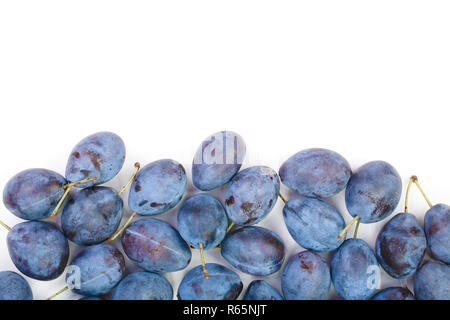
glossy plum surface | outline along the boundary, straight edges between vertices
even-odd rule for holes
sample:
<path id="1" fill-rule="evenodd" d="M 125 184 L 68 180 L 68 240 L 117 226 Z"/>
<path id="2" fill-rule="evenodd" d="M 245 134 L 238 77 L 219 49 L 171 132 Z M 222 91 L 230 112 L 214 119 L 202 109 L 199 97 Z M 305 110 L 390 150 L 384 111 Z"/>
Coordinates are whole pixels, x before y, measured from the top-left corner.
<path id="1" fill-rule="evenodd" d="M 450 263 L 450 206 L 443 204 L 437 204 L 427 211 L 424 220 L 424 227 L 429 247 L 432 253 L 434 258 L 448 264 Z"/>
<path id="2" fill-rule="evenodd" d="M 130 259 L 138 266 L 147 271 L 158 273 L 163 273 L 176 271 L 184 269 L 189 263 L 191 259 L 191 252 L 189 247 L 179 234 L 178 231 L 165 221 L 152 218 L 145 218 L 134 222 L 127 227 L 123 233 L 122 238 L 122 245 L 125 252 Z"/>
<path id="3" fill-rule="evenodd" d="M 242 300 L 284 300 L 281 294 L 274 288 L 264 280 L 253 280 L 249 285 Z"/>
<path id="4" fill-rule="evenodd" d="M 395 169 L 389 164 L 383 161 L 373 161 L 363 165 L 353 174 L 348 183 L 345 194 L 345 198 L 346 206 L 349 212 L 354 217 L 359 214 L 361 223 L 372 223 L 380 221 L 386 218 L 394 211 L 398 204 L 401 196 L 402 186 L 401 178 Z"/>
<path id="5" fill-rule="evenodd" d="M 196 248 L 200 248 L 198 243 L 202 243 L 205 250 L 208 250 L 220 244 L 225 236 L 228 224 L 228 219 L 224 208 L 221 202 L 216 198 L 207 194 L 198 194 L 190 197 L 183 203 L 179 210 L 177 219 L 178 230 L 185 241 L 190 245 Z"/>
<path id="6" fill-rule="evenodd" d="M 98 297 L 90 296 L 86 297 L 85 297 L 78 299 L 80 300 L 84 300 L 97 301 L 101 301 L 102 299 Z"/>
<path id="7" fill-rule="evenodd" d="M 277 173 L 269 167 L 261 166 L 254 166 L 240 171 L 231 181 L 227 187 L 226 192 L 226 196 L 225 207 L 229 218 L 235 223 L 242 226 L 255 224 L 265 218 L 271 211 L 276 203 L 280 188 L 280 182 Z"/>
<path id="8" fill-rule="evenodd" d="M 192 168 L 192 176 L 193 184 L 199 189 L 203 191 L 207 191 L 215 189 L 228 183 L 239 170 L 245 157 L 246 148 L 243 139 L 237 134 L 231 131 L 222 131 L 214 134 L 204 140 L 197 150 L 194 157 Z"/>
<path id="9" fill-rule="evenodd" d="M 327 298 L 330 289 L 331 283 L 330 271 L 327 265 L 320 255 L 312 251 L 304 251 L 292 256 L 285 265 L 282 276 L 281 284 L 284 297 L 288 300 L 323 300 Z"/>
<path id="10" fill-rule="evenodd" d="M 339 240 L 338 235 L 345 226 L 345 221 L 339 212 L 331 205 L 319 199 L 305 197 L 303 198 L 289 200 L 283 208 L 283 215 L 286 226 L 289 232 L 295 241 L 304 248 L 313 250 L 319 252 L 326 252 L 334 250 L 341 245 L 344 240 Z"/>
<path id="11" fill-rule="evenodd" d="M 128 203 L 130 209 L 136 212 L 140 215 L 156 215 L 167 211 L 176 206 L 183 197 L 186 187 L 187 180 L 185 171 L 182 165 L 173 160 L 163 159 L 148 164 L 141 169 L 138 173 L 130 188 Z"/>
<path id="12" fill-rule="evenodd" d="M 17 174 L 8 181 L 3 192 L 3 201 L 6 208 L 15 215 L 26 220 L 37 220 L 49 217 L 53 210 L 64 193 L 64 185 L 68 183 L 65 178 L 58 173 L 45 169 L 28 169 Z"/>
<path id="13" fill-rule="evenodd" d="M 201 265 L 190 270 L 184 277 L 179 286 L 177 295 L 179 300 L 236 300 L 242 290 L 243 285 L 238 274 L 231 270 L 221 265 L 213 263 L 209 263 L 205 265 L 210 277 L 206 279 Z"/>
<path id="14" fill-rule="evenodd" d="M 450 266 L 437 262 L 428 261 L 420 267 L 416 273 L 414 280 L 414 289 L 416 298 L 420 300 L 450 300 Z"/>
<path id="15" fill-rule="evenodd" d="M 71 197 L 64 209 L 61 218 L 61 225 L 64 233 L 68 239 L 79 245 L 90 245 L 100 243 L 108 239 L 117 229 L 121 221 L 123 212 L 123 202 L 116 191 L 112 188 L 99 186 L 95 186 L 83 189 Z"/>
<path id="16" fill-rule="evenodd" d="M 413 294 L 409 291 L 409 289 L 401 287 L 391 287 L 382 290 L 378 292 L 375 296 L 373 296 L 371 300 L 415 300 L 415 298 Z"/>
<path id="17" fill-rule="evenodd" d="M 69 256 L 69 247 L 68 242 L 61 231 L 51 224 L 39 221 L 29 221 L 15 225 L 7 235 L 7 244 L 10 256 L 13 262 L 20 272 L 31 278 L 39 280 L 52 280 L 57 278 L 64 272 Z"/>
<path id="18" fill-rule="evenodd" d="M 339 154 L 331 150 L 316 148 L 303 150 L 297 153 L 284 162 L 279 171 L 281 181 L 288 187 L 294 190 L 301 195 L 309 197 L 328 198 L 338 193 L 344 189 L 351 175 L 351 169 L 349 163 Z"/>
<path id="19" fill-rule="evenodd" d="M 285 250 L 284 243 L 278 235 L 271 231 L 262 227 L 251 226 L 240 228 L 229 234 L 224 240 L 221 245 L 221 254 L 232 266 L 241 271 L 249 274 L 262 276 L 272 274 L 280 269 L 284 260 L 285 254 Z"/>
<path id="20" fill-rule="evenodd" d="M 103 183 L 108 181 L 115 177 L 121 169 L 125 160 L 126 152 L 124 143 L 119 136 L 111 132 L 98 132 L 87 137 L 80 141 L 73 149 L 69 157 L 66 168 L 66 179 L 72 182 L 74 182 L 93 177 L 97 177 L 97 180 L 84 183 L 76 186 L 80 188 L 84 188 Z"/>
<path id="21" fill-rule="evenodd" d="M 376 242 L 375 250 L 379 263 L 388 274 L 393 277 L 398 279 L 407 278 L 414 274 L 424 255 L 427 244 L 424 232 L 417 220 L 412 214 L 406 213 L 399 213 L 386 223 L 378 235 Z"/>
<path id="22" fill-rule="evenodd" d="M 173 297 L 173 290 L 171 285 L 168 280 L 161 275 L 149 272 L 141 271 L 139 272 L 135 272 L 128 275 L 124 278 L 121 281 L 113 291 L 112 293 L 111 300 L 171 300 Z"/>
<path id="23" fill-rule="evenodd" d="M 8 271 L 0 272 L 0 300 L 33 300 L 33 295 L 30 287 L 27 281 L 20 275 L 14 272 Z"/>
<path id="24" fill-rule="evenodd" d="M 345 241 L 334 253 L 331 263 L 331 273 L 333 284 L 336 290 L 341 297 L 346 300 L 367 300 L 373 295 L 376 290 L 376 284 L 379 274 L 379 266 L 375 254 L 365 241 L 351 238 Z"/>
<path id="25" fill-rule="evenodd" d="M 90 296 L 96 296 L 108 293 L 112 289 L 117 285 L 122 278 L 125 270 L 125 261 L 123 255 L 114 246 L 107 244 L 98 244 L 83 248 L 74 258 L 71 263 L 71 267 L 74 268 L 74 272 L 66 274 L 66 282 L 71 283 L 71 280 L 76 277 L 78 272 L 80 279 L 79 286 L 72 289 L 75 293 Z"/>

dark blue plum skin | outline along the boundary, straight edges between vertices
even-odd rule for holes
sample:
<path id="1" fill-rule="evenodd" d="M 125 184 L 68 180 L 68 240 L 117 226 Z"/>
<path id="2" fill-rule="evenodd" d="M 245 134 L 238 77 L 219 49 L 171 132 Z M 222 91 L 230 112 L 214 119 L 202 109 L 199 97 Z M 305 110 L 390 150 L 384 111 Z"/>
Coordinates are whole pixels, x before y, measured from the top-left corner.
<path id="1" fill-rule="evenodd" d="M 8 271 L 0 272 L 0 300 L 33 300 L 33 296 L 32 291 L 27 281 L 20 275 L 14 272 Z"/>
<path id="2" fill-rule="evenodd" d="M 83 250 L 79 252 L 71 262 L 71 266 L 75 266 L 79 268 L 79 275 L 81 276 L 79 289 L 75 287 L 71 290 L 80 295 L 95 296 L 106 294 L 118 284 L 122 278 L 125 270 L 125 261 L 123 255 L 114 246 L 107 244 L 98 244 L 83 248 Z M 66 273 L 66 282 L 70 282 L 71 278 L 75 276 L 71 273 Z"/>
<path id="3" fill-rule="evenodd" d="M 264 280 L 253 280 L 249 285 L 242 300 L 284 300 L 281 294 L 274 288 Z"/>
<path id="4" fill-rule="evenodd" d="M 194 157 L 192 168 L 192 178 L 194 186 L 203 191 L 207 191 L 215 189 L 224 185 L 229 182 L 240 169 L 245 156 L 246 148 L 243 139 L 237 134 L 231 131 L 222 131 L 214 134 L 204 140 L 197 150 Z"/>
<path id="5" fill-rule="evenodd" d="M 450 266 L 437 262 L 428 261 L 420 267 L 416 273 L 414 280 L 414 289 L 415 295 L 418 300 L 450 300 Z"/>
<path id="6" fill-rule="evenodd" d="M 190 270 L 184 277 L 179 286 L 177 296 L 179 300 L 236 300 L 243 288 L 243 285 L 238 274 L 231 270 L 219 264 L 210 263 L 205 265 L 210 277 L 206 279 L 201 265 Z"/>
<path id="7" fill-rule="evenodd" d="M 272 210 L 277 200 L 280 188 L 280 182 L 277 173 L 269 167 L 261 166 L 254 166 L 240 171 L 231 181 L 227 187 L 225 196 L 226 198 L 225 205 L 228 216 L 235 224 L 245 226 L 254 224 L 265 218 Z"/>
<path id="8" fill-rule="evenodd" d="M 345 198 L 346 206 L 349 212 L 354 217 L 359 214 L 361 223 L 372 223 L 380 221 L 386 218 L 394 211 L 398 204 L 401 196 L 402 186 L 401 178 L 396 170 L 389 164 L 383 161 L 372 161 L 362 166 L 353 174 L 348 183 L 345 194 Z"/>
<path id="9" fill-rule="evenodd" d="M 443 204 L 437 204 L 427 211 L 424 220 L 424 227 L 426 236 L 430 250 L 434 258 L 450 265 L 450 206 Z"/>
<path id="10" fill-rule="evenodd" d="M 399 287 L 391 287 L 382 290 L 375 295 L 371 300 L 416 300 L 414 296 L 407 288 Z"/>
<path id="11" fill-rule="evenodd" d="M 65 191 L 63 187 L 67 183 L 66 179 L 57 173 L 46 169 L 28 169 L 17 174 L 8 181 L 3 192 L 3 201 L 6 208 L 15 215 L 26 220 L 37 220 L 49 217 L 53 210 L 56 206 Z"/>
<path id="12" fill-rule="evenodd" d="M 281 267 L 285 256 L 285 247 L 283 242 L 279 236 L 273 232 L 267 229 L 260 227 L 251 226 L 240 228 L 226 236 L 221 245 L 221 255 L 234 267 L 243 272 L 254 275 L 263 276 L 271 274 L 278 271 Z"/>
<path id="13" fill-rule="evenodd" d="M 370 271 L 369 266 L 379 267 L 375 254 L 365 241 L 351 238 L 345 241 L 334 253 L 331 263 L 331 271 L 332 281 L 336 290 L 341 297 L 346 300 L 367 300 L 373 295 L 377 288 L 368 287 L 368 282 L 373 275 Z"/>
<path id="14" fill-rule="evenodd" d="M 130 209 L 143 216 L 155 215 L 160 214 L 169 210 L 176 206 L 182 198 L 186 189 L 187 180 L 185 171 L 182 165 L 173 160 L 163 159 L 148 164 L 139 171 L 131 186 L 129 194 L 128 203 Z"/>
<path id="15" fill-rule="evenodd" d="M 84 188 L 99 184 L 105 183 L 115 177 L 119 172 L 124 164 L 126 153 L 124 142 L 119 136 L 111 132 L 98 132 L 87 137 L 80 141 L 73 149 L 70 155 L 67 163 L 65 175 L 67 180 L 71 182 L 75 182 L 92 177 L 97 177 L 97 181 L 92 181 L 80 184 L 76 187 Z"/>
<path id="16" fill-rule="evenodd" d="M 345 226 L 345 222 L 341 214 L 331 205 L 319 199 L 306 198 L 295 199 L 289 200 L 283 208 L 283 215 L 286 226 L 289 232 L 295 241 L 304 248 L 313 250 L 319 252 L 328 252 L 333 250 L 341 245 L 344 239 L 339 240 L 338 235 Z"/>
<path id="17" fill-rule="evenodd" d="M 418 221 L 412 214 L 406 213 L 399 213 L 386 223 L 378 235 L 375 248 L 376 255 L 380 264 L 387 273 L 391 276 L 398 279 L 408 278 L 415 273 L 424 255 L 427 244 L 425 234 Z"/>
<path id="18" fill-rule="evenodd" d="M 323 300 L 327 299 L 331 284 L 330 270 L 323 259 L 317 253 L 307 250 L 294 255 L 289 259 L 284 268 L 281 282 L 283 294 L 286 300 Z"/>
<path id="19" fill-rule="evenodd" d="M 279 171 L 281 182 L 291 189 L 295 190 L 298 194 L 309 197 L 326 198 L 332 197 L 344 189 L 351 175 L 351 169 L 349 164 L 346 159 L 339 154 L 331 150 L 316 148 L 312 148 L 301 151 L 297 153 L 284 162 Z"/>
<path id="20" fill-rule="evenodd" d="M 191 252 L 189 247 L 179 234 L 178 231 L 165 221 L 152 218 L 145 218 L 132 223 L 124 231 L 122 235 L 122 245 L 124 250 L 127 255 L 136 265 L 149 272 L 160 273 L 173 272 L 186 268 L 191 259 Z"/>
<path id="21" fill-rule="evenodd" d="M 111 300 L 172 300 L 173 296 L 173 290 L 171 285 L 167 279 L 158 274 L 142 271 L 132 273 L 123 278 L 116 288 L 112 292 Z"/>
<path id="22" fill-rule="evenodd" d="M 179 232 L 185 241 L 190 245 L 196 248 L 200 248 L 199 243 L 202 243 L 205 250 L 208 250 L 219 245 L 225 237 L 228 224 L 228 219 L 224 208 L 221 202 L 216 198 L 207 194 L 198 194 L 190 197 L 183 203 L 178 213 L 177 222 Z"/>
<path id="23" fill-rule="evenodd" d="M 88 300 L 97 301 L 101 301 L 102 299 L 98 297 L 95 297 L 91 296 L 89 297 L 85 297 L 78 299 L 81 300 Z"/>
<path id="24" fill-rule="evenodd" d="M 95 186 L 83 189 L 71 197 L 64 209 L 61 218 L 61 223 L 62 229 L 67 238 L 78 245 L 89 245 L 101 243 L 109 238 L 117 229 L 121 221 L 123 212 L 123 201 L 115 190 L 108 187 Z"/>
<path id="25" fill-rule="evenodd" d="M 7 244 L 10 256 L 14 264 L 22 273 L 31 278 L 39 280 L 52 280 L 57 278 L 63 273 L 68 261 L 69 255 L 69 245 L 67 240 L 59 229 L 49 223 L 38 221 L 29 221 L 15 225 L 7 235 Z"/>

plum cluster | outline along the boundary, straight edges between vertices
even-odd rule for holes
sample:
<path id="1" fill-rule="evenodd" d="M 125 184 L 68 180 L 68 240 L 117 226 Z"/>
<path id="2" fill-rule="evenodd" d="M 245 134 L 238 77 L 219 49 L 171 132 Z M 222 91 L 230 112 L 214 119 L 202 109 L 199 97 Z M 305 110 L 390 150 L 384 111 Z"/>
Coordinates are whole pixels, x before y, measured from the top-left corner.
<path id="1" fill-rule="evenodd" d="M 421 189 L 416 177 L 411 178 L 407 188 L 407 195 L 412 184 L 416 184 L 431 207 L 425 216 L 423 227 L 407 207 L 388 221 L 378 234 L 374 250 L 362 239 L 356 238 L 359 223 L 371 224 L 388 218 L 398 206 L 402 191 L 402 180 L 393 166 L 383 161 L 373 161 L 365 164 L 353 172 L 347 160 L 334 151 L 316 148 L 300 151 L 285 161 L 278 172 L 266 166 L 253 166 L 240 170 L 247 150 L 242 137 L 232 131 L 221 131 L 206 138 L 196 151 L 192 165 L 192 183 L 200 191 L 185 197 L 188 180 L 184 167 L 175 160 L 161 159 L 141 167 L 138 162 L 128 183 L 120 191 L 100 185 L 114 178 L 122 168 L 126 154 L 125 145 L 119 136 L 110 132 L 99 132 L 84 138 L 73 149 L 68 159 L 65 176 L 46 169 L 30 169 L 19 173 L 9 180 L 3 191 L 3 204 L 12 213 L 25 221 L 11 228 L 0 222 L 7 230 L 7 244 L 11 260 L 20 272 L 30 278 L 44 281 L 54 279 L 66 272 L 66 287 L 58 293 L 69 290 L 84 296 L 83 300 L 171 300 L 174 296 L 173 287 L 163 274 L 186 269 L 190 262 L 193 250 L 200 250 L 202 263 L 186 272 L 175 293 L 179 300 L 236 300 L 243 290 L 243 283 L 234 269 L 261 278 L 281 271 L 281 294 L 262 278 L 251 282 L 243 296 L 243 300 L 307 300 L 327 299 L 332 285 L 342 299 L 404 300 L 421 299 L 450 300 L 450 206 L 443 204 L 432 205 Z M 270 214 L 278 199 L 284 201 L 283 216 L 288 233 L 303 249 L 287 259 L 285 246 L 280 236 L 271 230 L 256 225 Z M 29 285 L 23 276 L 11 271 L 2 271 L 0 275 L 0 300 L 31 300 L 33 296 Z M 376 292 L 381 267 L 396 280 L 414 277 L 414 295 L 407 287 L 390 287 Z M 345 190 L 346 207 L 353 219 L 347 226 L 341 213 L 326 200 Z M 176 228 L 167 222 L 153 217 L 179 206 Z M 206 263 L 204 253 L 208 250 L 220 250 L 224 264 Z M 125 208 L 121 195 L 128 189 L 128 207 L 132 212 L 121 227 Z M 281 182 L 296 195 L 288 200 L 279 193 Z M 82 247 L 69 263 L 69 241 Z M 124 259 L 128 259 L 142 270 L 129 273 Z M 347 230 L 356 222 L 354 236 L 346 239 Z M 223 200 L 213 194 L 212 190 L 224 188 Z M 118 238 L 125 255 L 110 242 Z M 331 261 L 324 261 L 323 252 L 332 252 Z M 424 261 L 426 249 L 434 260 Z M 61 213 L 60 225 L 51 219 Z"/>

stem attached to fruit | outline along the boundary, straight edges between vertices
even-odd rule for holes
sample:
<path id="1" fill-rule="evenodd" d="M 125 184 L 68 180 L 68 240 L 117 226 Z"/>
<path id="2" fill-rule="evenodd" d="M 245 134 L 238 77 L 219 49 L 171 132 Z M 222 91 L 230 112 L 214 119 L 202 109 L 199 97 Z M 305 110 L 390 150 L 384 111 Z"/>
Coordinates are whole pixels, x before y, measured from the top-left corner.
<path id="1" fill-rule="evenodd" d="M 355 238 L 357 238 L 358 228 L 359 230 L 360 221 L 358 220 L 356 225 L 355 227 L 354 234 L 353 238 L 357 239 Z"/>
<path id="2" fill-rule="evenodd" d="M 6 231 L 10 231 L 11 229 L 9 226 L 0 220 L 0 225 L 4 227 L 6 229 L 8 230 Z"/>
<path id="3" fill-rule="evenodd" d="M 415 178 L 413 182 L 415 183 L 422 195 L 431 209 L 433 206 L 431 202 L 425 194 L 423 190 L 420 185 L 416 176 L 413 177 Z"/>
<path id="4" fill-rule="evenodd" d="M 68 290 L 70 288 L 67 286 L 65 287 L 59 291 L 48 298 L 45 300 L 51 300 L 60 294 Z"/>
<path id="5" fill-rule="evenodd" d="M 349 229 L 351 225 L 355 223 L 356 221 L 360 219 L 360 216 L 358 215 L 356 215 L 352 221 L 342 230 L 338 236 L 338 240 L 341 240 L 345 234 L 348 229 Z"/>
<path id="6" fill-rule="evenodd" d="M 203 244 L 204 243 L 200 242 L 198 243 L 200 248 L 201 260 L 204 276 L 206 279 L 210 278 L 210 276 L 207 271 L 206 268 L 205 260 L 204 259 L 204 255 Z"/>
<path id="7" fill-rule="evenodd" d="M 278 195 L 282 201 L 283 201 L 286 205 L 287 201 L 280 192 Z"/>
<path id="8" fill-rule="evenodd" d="M 119 196 L 123 193 L 134 180 L 137 174 L 140 169 L 140 165 L 139 162 L 137 162 L 133 165 L 135 166 L 135 170 L 133 174 L 129 180 L 122 188 L 118 193 Z"/>
<path id="9" fill-rule="evenodd" d="M 136 214 L 136 212 L 133 212 L 129 218 L 123 226 L 112 236 L 108 239 L 107 238 L 106 243 L 109 243 L 115 240 L 125 229 L 131 222 L 131 221 L 134 217 Z"/>
<path id="10" fill-rule="evenodd" d="M 63 186 L 65 190 L 64 194 L 63 195 L 54 209 L 51 214 L 50 217 L 52 219 L 55 217 L 59 209 L 63 203 L 65 199 L 69 193 L 72 187 L 73 187 L 80 184 L 92 181 L 96 181 L 97 179 L 97 177 L 95 175 L 94 177 L 71 183 L 67 184 Z"/>
<path id="11" fill-rule="evenodd" d="M 232 222 L 231 223 L 226 230 L 226 234 L 227 233 L 232 229 L 235 224 L 236 223 Z"/>
<path id="12" fill-rule="evenodd" d="M 414 180 L 417 180 L 417 178 L 416 176 L 412 176 L 409 181 L 406 192 L 405 199 L 405 207 L 404 212 L 407 213 L 408 211 L 408 202 L 410 189 L 412 184 Z"/>

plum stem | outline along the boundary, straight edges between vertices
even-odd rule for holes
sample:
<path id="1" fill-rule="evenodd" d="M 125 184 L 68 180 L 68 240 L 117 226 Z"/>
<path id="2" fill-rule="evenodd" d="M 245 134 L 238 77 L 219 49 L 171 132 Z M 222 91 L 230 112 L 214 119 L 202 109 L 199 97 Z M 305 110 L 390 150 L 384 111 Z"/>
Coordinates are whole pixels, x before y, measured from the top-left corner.
<path id="1" fill-rule="evenodd" d="M 68 290 L 70 288 L 67 286 L 65 287 L 54 294 L 45 300 L 51 300 L 62 293 Z"/>
<path id="2" fill-rule="evenodd" d="M 134 217 L 136 214 L 136 212 L 133 212 L 123 226 L 112 236 L 108 239 L 107 238 L 106 243 L 109 243 L 115 240 L 125 229 L 131 222 L 131 221 Z"/>
<path id="3" fill-rule="evenodd" d="M 358 220 L 355 227 L 354 234 L 353 238 L 355 238 L 356 240 L 357 236 L 360 223 L 360 221 Z"/>
<path id="4" fill-rule="evenodd" d="M 230 222 L 232 223 L 227 227 L 226 232 L 227 233 L 232 229 L 235 224 L 234 222 Z"/>
<path id="5" fill-rule="evenodd" d="M 137 174 L 140 169 L 140 164 L 141 163 L 137 162 L 134 165 L 135 169 L 134 172 L 129 180 L 122 188 L 118 193 L 119 196 L 125 191 L 134 180 Z"/>
<path id="6" fill-rule="evenodd" d="M 56 215 L 59 209 L 63 203 L 70 191 L 72 187 L 73 187 L 80 184 L 92 181 L 96 181 L 97 179 L 97 177 L 95 176 L 93 177 L 75 182 L 64 185 L 63 187 L 65 190 L 64 194 L 63 195 L 56 206 L 53 210 L 50 216 L 51 219 L 55 218 Z"/>
<path id="7" fill-rule="evenodd" d="M 416 176 L 414 176 L 415 178 L 413 182 L 415 183 L 422 195 L 426 201 L 430 208 L 434 207 L 433 206 L 431 202 L 427 196 L 425 194 L 423 190 L 420 185 Z"/>
<path id="8" fill-rule="evenodd" d="M 360 219 L 360 216 L 358 215 L 356 215 L 348 225 L 342 230 L 338 236 L 338 240 L 341 240 L 346 232 L 350 227 L 353 224 L 358 220 Z"/>
<path id="9" fill-rule="evenodd" d="M 210 278 L 210 276 L 207 271 L 204 257 L 204 252 L 203 243 L 201 242 L 197 243 L 199 244 L 200 250 L 201 260 L 204 276 L 206 279 Z"/>
<path id="10" fill-rule="evenodd" d="M 283 201 L 286 205 L 287 201 L 281 193 L 278 194 L 278 195 L 282 201 Z"/>
<path id="11" fill-rule="evenodd" d="M 411 179 L 410 177 L 406 192 L 405 199 L 405 207 L 404 212 L 407 213 L 408 211 L 408 202 L 410 189 L 412 184 L 415 178 L 416 179 L 418 178 L 415 176 L 411 176 Z"/>
<path id="12" fill-rule="evenodd" d="M 4 227 L 6 229 L 8 230 L 6 231 L 10 231 L 11 229 L 9 226 L 0 220 L 0 225 Z"/>

